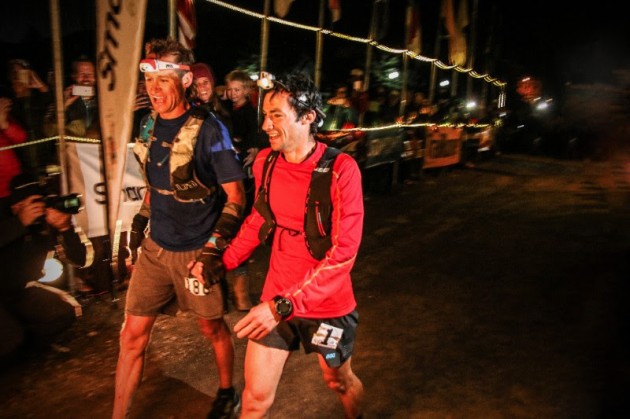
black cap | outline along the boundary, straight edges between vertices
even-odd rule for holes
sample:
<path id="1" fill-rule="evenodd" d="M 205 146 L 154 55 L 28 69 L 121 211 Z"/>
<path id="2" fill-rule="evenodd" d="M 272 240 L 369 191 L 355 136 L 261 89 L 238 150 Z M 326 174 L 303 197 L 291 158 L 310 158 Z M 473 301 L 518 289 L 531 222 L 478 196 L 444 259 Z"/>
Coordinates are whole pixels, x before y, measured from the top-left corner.
<path id="1" fill-rule="evenodd" d="M 31 175 L 23 173 L 15 176 L 10 183 L 10 191 L 11 189 L 10 201 L 11 205 L 21 201 L 33 195 L 39 195 L 46 196 L 45 189 L 39 181 Z"/>

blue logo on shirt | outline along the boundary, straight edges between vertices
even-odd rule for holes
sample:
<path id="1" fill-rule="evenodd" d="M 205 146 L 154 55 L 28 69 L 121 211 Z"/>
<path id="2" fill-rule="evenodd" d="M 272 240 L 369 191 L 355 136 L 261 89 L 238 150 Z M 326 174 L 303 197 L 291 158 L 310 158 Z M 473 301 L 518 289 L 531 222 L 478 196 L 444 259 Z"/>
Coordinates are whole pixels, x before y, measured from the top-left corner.
<path id="1" fill-rule="evenodd" d="M 326 354 L 325 359 L 334 359 L 336 357 L 336 353 L 328 353 L 330 354 Z"/>

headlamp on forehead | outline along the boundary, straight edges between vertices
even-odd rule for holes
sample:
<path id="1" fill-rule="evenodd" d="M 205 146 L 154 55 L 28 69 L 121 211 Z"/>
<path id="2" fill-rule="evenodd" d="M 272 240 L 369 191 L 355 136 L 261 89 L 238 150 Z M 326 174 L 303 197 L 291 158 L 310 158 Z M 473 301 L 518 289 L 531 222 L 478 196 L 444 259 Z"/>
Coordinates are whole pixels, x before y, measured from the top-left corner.
<path id="1" fill-rule="evenodd" d="M 177 70 L 190 71 L 190 66 L 183 64 L 178 64 L 159 60 L 155 59 L 142 59 L 139 65 L 139 69 L 142 73 L 151 72 L 156 72 L 164 70 Z"/>
<path id="2" fill-rule="evenodd" d="M 273 74 L 266 72 L 262 71 L 257 81 L 257 86 L 264 90 L 268 90 L 273 88 L 275 79 L 275 77 Z"/>
<path id="3" fill-rule="evenodd" d="M 262 71 L 257 81 L 257 86 L 264 90 L 272 90 L 277 84 L 282 89 L 294 97 L 294 99 L 304 107 L 308 109 L 312 109 L 318 116 L 320 118 L 317 124 L 319 127 L 323 126 L 323 121 L 327 115 L 318 107 L 311 104 L 304 92 L 302 92 L 298 95 L 283 83 L 275 78 L 274 74 Z"/>

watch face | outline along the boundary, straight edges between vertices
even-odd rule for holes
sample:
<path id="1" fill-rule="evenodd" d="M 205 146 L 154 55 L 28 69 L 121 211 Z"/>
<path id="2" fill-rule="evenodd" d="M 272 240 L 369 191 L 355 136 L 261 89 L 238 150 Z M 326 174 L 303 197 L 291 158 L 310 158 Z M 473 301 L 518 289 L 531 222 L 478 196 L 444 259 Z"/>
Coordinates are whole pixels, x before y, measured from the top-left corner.
<path id="1" fill-rule="evenodd" d="M 283 298 L 277 300 L 275 305 L 277 313 L 281 316 L 284 317 L 290 315 L 292 311 L 292 304 L 290 300 Z"/>
<path id="2" fill-rule="evenodd" d="M 227 246 L 227 241 L 222 237 L 218 237 L 215 242 L 218 249 L 220 250 L 224 250 Z"/>
<path id="3" fill-rule="evenodd" d="M 219 250 L 224 250 L 227 246 L 227 242 L 224 237 L 220 237 L 212 236 L 209 241 L 215 245 L 215 247 Z"/>

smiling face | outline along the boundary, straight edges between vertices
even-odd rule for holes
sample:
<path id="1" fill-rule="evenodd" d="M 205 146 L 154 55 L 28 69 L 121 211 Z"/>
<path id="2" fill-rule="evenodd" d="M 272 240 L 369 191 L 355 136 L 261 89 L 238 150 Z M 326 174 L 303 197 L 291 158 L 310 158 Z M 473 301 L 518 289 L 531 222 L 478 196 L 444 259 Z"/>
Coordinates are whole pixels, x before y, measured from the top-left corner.
<path id="1" fill-rule="evenodd" d="M 302 117 L 298 118 L 295 110 L 289 102 L 290 94 L 286 92 L 283 91 L 275 93 L 270 92 L 265 95 L 263 103 L 263 113 L 264 119 L 262 123 L 262 129 L 267 133 L 272 150 L 287 153 L 295 152 L 300 147 L 307 143 L 310 137 L 310 124 L 314 117 L 313 112 Z"/>
<path id="2" fill-rule="evenodd" d="M 208 77 L 199 77 L 194 80 L 195 85 L 197 92 L 197 97 L 200 101 L 204 103 L 208 103 L 212 97 L 213 93 L 213 85 Z"/>
<path id="3" fill-rule="evenodd" d="M 90 86 L 95 86 L 96 82 L 95 67 L 93 63 L 88 61 L 81 61 L 76 64 L 75 72 L 73 73 L 73 77 L 77 85 Z"/>
<path id="4" fill-rule="evenodd" d="M 146 89 L 151 101 L 153 109 L 164 119 L 173 119 L 182 115 L 188 108 L 188 103 L 185 97 L 185 90 L 192 82 L 192 73 L 189 71 L 167 69 L 167 70 L 144 72 Z M 160 61 L 175 62 L 169 59 L 169 56 L 160 57 Z"/>

